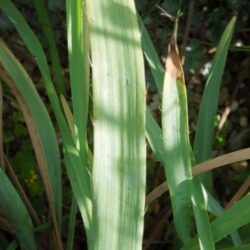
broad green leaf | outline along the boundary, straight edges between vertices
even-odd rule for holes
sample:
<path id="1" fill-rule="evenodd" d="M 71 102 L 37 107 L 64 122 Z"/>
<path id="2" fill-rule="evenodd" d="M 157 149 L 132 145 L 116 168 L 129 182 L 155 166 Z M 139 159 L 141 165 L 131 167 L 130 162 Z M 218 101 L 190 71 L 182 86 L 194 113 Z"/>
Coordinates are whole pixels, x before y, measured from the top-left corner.
<path id="1" fill-rule="evenodd" d="M 239 201 L 235 203 L 235 205 L 231 207 L 222 214 L 215 220 L 211 223 L 212 232 L 215 242 L 217 242 L 222 239 L 229 234 L 239 228 L 249 223 L 250 221 L 250 194 L 247 194 L 246 196 Z M 199 249 L 199 244 L 198 239 L 199 238 L 195 237 L 187 244 L 181 249 L 186 250 L 190 250 Z"/>
<path id="2" fill-rule="evenodd" d="M 183 71 L 180 61 L 176 40 L 173 35 L 169 44 L 163 90 L 162 113 L 162 121 L 163 141 L 165 150 L 164 153 L 164 166 L 171 197 L 175 225 L 179 237 L 184 244 L 189 241 L 191 234 L 191 226 L 190 221 L 191 212 L 190 208 L 191 204 L 191 180 L 192 176 L 191 171 L 191 160 L 189 140 L 188 135 L 189 135 L 187 109 L 187 101 L 185 84 Z"/>
<path id="3" fill-rule="evenodd" d="M 93 227 L 95 238 L 94 246 L 89 249 L 117 250 L 130 249 L 142 249 L 143 222 L 145 199 L 146 144 L 145 143 L 145 85 L 143 56 L 140 43 L 140 35 L 134 3 L 132 0 L 127 1 L 121 0 L 114 1 L 104 0 L 87 0 L 87 12 L 89 16 L 93 83 L 94 134 L 93 187 L 94 194 L 93 201 Z"/>
<path id="4" fill-rule="evenodd" d="M 159 94 L 162 95 L 163 86 L 164 76 L 164 69 L 158 56 L 155 50 L 154 46 L 150 37 L 145 27 L 143 22 L 139 16 L 139 21 L 142 34 L 142 38 L 141 39 L 145 57 L 148 63 L 152 74 L 155 81 L 156 86 Z"/>
<path id="5" fill-rule="evenodd" d="M 34 231 L 32 221 L 28 212 L 26 208 L 14 187 L 0 167 L 0 205 L 8 216 L 12 223 L 16 231 L 17 236 L 21 244 L 25 249 L 29 250 L 33 250 L 37 249 L 37 247 L 34 236 Z"/>
<path id="6" fill-rule="evenodd" d="M 197 164 L 206 160 L 210 158 L 211 156 L 213 138 L 214 124 L 214 118 L 217 110 L 219 95 L 220 87 L 226 61 L 229 45 L 230 45 L 236 20 L 236 17 L 233 17 L 227 26 L 220 40 L 218 48 L 214 59 L 212 63 L 212 67 L 206 83 L 201 102 L 199 112 L 196 132 L 195 136 L 194 149 L 193 149 L 195 157 Z M 204 183 L 207 188 L 212 189 L 212 184 L 211 173 L 204 175 Z"/>

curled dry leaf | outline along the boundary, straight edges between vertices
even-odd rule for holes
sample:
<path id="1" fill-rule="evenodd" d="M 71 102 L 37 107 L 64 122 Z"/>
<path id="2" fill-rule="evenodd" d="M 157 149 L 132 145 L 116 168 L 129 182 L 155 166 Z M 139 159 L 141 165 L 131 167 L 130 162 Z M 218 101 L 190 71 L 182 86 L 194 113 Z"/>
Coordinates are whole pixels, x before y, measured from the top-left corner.
<path id="1" fill-rule="evenodd" d="M 176 40 L 174 37 L 172 37 L 169 43 L 168 50 L 168 54 L 165 67 L 166 67 L 166 73 L 169 73 L 174 79 L 179 80 L 184 84 L 185 82 L 183 69 L 180 61 L 179 52 Z"/>

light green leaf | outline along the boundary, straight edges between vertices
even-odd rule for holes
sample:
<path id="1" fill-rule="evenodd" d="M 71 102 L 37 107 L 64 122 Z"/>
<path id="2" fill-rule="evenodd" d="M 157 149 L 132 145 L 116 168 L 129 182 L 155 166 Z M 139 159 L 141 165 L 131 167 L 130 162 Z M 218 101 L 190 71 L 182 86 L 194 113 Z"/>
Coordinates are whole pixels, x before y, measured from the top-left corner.
<path id="1" fill-rule="evenodd" d="M 95 231 L 95 243 L 92 249 L 115 250 L 134 249 L 142 249 L 143 222 L 145 199 L 146 146 L 145 141 L 145 86 L 143 56 L 140 43 L 140 35 L 134 2 L 121 0 L 113 1 L 105 0 L 99 1 L 87 0 L 87 12 L 89 17 L 91 44 L 92 71 L 93 77 L 94 132 L 93 187 L 94 192 L 93 203 L 93 227 Z"/>
<path id="2" fill-rule="evenodd" d="M 189 140 L 188 135 L 189 135 L 187 109 L 187 101 L 183 70 L 180 62 L 178 49 L 175 38 L 173 36 L 169 45 L 165 76 L 164 80 L 162 108 L 162 120 L 163 140 L 165 149 L 164 158 L 164 166 L 171 197 L 174 219 L 177 232 L 180 239 L 185 243 L 189 241 L 191 234 L 191 226 L 190 221 L 191 217 L 191 180 L 192 176 L 191 171 L 191 160 Z"/>

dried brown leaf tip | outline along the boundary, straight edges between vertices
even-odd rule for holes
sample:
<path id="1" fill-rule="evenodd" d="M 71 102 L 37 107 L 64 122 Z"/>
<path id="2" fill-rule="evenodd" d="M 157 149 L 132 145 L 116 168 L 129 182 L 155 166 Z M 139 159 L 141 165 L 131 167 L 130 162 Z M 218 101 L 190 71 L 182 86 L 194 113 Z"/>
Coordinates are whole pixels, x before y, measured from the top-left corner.
<path id="1" fill-rule="evenodd" d="M 166 73 L 169 73 L 174 79 L 179 80 L 184 84 L 185 83 L 184 78 L 183 68 L 182 67 L 179 55 L 179 52 L 176 40 L 174 37 L 172 37 L 169 43 L 168 48 L 168 53 L 165 67 L 166 69 Z"/>

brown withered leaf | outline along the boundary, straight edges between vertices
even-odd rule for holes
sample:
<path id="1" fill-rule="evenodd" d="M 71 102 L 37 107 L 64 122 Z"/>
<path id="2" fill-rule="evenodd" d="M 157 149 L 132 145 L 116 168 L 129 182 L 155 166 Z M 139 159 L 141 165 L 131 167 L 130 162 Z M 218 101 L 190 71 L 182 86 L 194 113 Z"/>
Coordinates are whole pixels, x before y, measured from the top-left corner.
<path id="1" fill-rule="evenodd" d="M 165 65 L 166 73 L 168 73 L 175 79 L 181 81 L 184 85 L 185 81 L 184 78 L 184 74 L 180 59 L 179 54 L 179 52 L 176 40 L 173 36 L 170 40 L 168 47 L 168 53 L 166 63 Z"/>

